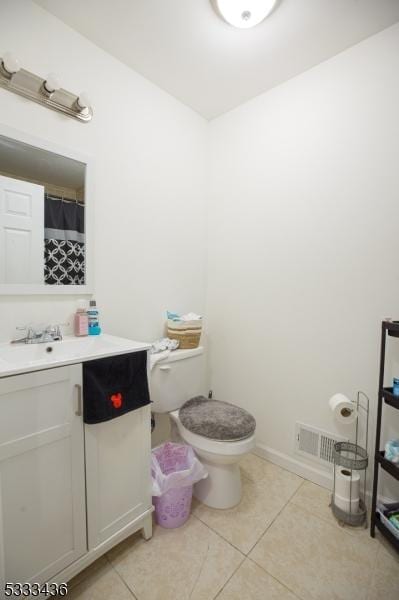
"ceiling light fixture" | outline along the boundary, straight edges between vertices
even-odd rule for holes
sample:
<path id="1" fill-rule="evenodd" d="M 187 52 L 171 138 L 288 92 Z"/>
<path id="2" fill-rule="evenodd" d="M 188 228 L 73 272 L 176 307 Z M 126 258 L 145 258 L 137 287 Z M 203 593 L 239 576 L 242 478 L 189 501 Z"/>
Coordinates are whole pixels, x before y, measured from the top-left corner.
<path id="1" fill-rule="evenodd" d="M 211 0 L 216 9 L 219 14 L 226 22 L 235 27 L 244 29 L 253 27 L 263 21 L 272 11 L 276 4 L 276 0 Z"/>

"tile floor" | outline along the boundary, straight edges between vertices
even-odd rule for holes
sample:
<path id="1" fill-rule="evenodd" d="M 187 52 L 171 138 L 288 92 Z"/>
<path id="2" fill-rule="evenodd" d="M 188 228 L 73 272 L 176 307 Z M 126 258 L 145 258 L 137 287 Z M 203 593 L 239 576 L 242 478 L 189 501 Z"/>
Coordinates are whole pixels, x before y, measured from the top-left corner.
<path id="1" fill-rule="evenodd" d="M 243 479 L 243 499 L 238 507 L 223 511 L 212 510 L 194 501 L 192 516 L 183 527 L 171 531 L 155 526 L 153 538 L 146 543 L 138 533 L 126 540 L 83 572 L 70 582 L 69 600 L 239 600 L 399 600 L 399 558 L 381 537 L 372 540 L 367 530 L 339 527 L 329 510 L 329 492 L 254 455 L 248 455 L 241 463 Z"/>

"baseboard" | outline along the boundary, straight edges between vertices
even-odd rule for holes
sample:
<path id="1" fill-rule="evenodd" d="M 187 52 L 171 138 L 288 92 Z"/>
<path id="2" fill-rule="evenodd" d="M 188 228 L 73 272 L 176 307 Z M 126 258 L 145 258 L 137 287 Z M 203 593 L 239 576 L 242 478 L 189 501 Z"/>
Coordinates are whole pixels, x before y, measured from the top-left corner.
<path id="1" fill-rule="evenodd" d="M 332 490 L 333 484 L 333 473 L 309 465 L 294 458 L 262 444 L 257 444 L 252 453 L 271 462 L 301 477 L 325 488 Z M 394 499 L 379 495 L 377 500 L 384 503 L 394 503 Z M 371 504 L 371 491 L 366 491 L 367 504 Z"/>
<path id="2" fill-rule="evenodd" d="M 333 482 L 333 474 L 329 472 L 307 464 L 294 458 L 262 444 L 257 444 L 253 452 L 260 457 L 264 458 L 277 465 L 299 476 L 316 484 L 331 490 Z"/>

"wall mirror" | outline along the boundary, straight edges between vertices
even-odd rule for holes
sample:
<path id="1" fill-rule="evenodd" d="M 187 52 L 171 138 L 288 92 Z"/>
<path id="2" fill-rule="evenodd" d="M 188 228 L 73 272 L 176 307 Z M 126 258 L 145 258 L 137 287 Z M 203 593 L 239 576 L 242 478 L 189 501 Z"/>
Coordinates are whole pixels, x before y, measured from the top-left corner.
<path id="1" fill-rule="evenodd" d="M 90 293 L 89 215 L 88 206 L 92 201 L 90 194 L 90 166 L 88 160 L 67 150 L 61 149 L 43 141 L 37 140 L 0 128 L 0 294 L 17 294 Z"/>

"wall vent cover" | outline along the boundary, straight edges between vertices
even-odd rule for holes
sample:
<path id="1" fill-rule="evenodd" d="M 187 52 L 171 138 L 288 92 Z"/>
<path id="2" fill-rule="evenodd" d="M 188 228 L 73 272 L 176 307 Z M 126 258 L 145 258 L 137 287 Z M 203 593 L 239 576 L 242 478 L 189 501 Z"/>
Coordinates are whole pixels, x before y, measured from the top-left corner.
<path id="1" fill-rule="evenodd" d="M 309 458 L 312 458 L 323 464 L 329 463 L 333 463 L 333 448 L 335 443 L 339 441 L 348 441 L 348 438 L 345 438 L 336 434 L 329 433 L 311 426 L 298 422 L 296 423 L 295 438 L 295 452 Z"/>

